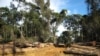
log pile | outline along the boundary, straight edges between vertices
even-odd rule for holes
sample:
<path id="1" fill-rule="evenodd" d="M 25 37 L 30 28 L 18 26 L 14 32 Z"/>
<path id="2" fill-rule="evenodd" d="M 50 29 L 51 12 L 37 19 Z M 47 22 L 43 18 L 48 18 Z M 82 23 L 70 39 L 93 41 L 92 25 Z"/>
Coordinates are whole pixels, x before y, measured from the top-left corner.
<path id="1" fill-rule="evenodd" d="M 95 47 L 85 46 L 76 45 L 72 45 L 73 48 L 77 48 L 90 50 L 95 50 L 96 48 Z"/>
<path id="2" fill-rule="evenodd" d="M 16 46 L 17 47 L 22 48 L 33 47 L 42 48 L 47 47 L 51 45 L 53 45 L 53 43 L 43 43 L 37 42 L 31 43 L 25 42 L 27 43 L 18 43 L 17 41 Z"/>
<path id="3" fill-rule="evenodd" d="M 98 56 L 96 48 L 92 47 L 82 46 L 76 45 L 71 46 L 73 47 L 67 48 L 67 50 L 63 52 L 66 54 L 71 54 L 75 55 L 88 56 Z"/>

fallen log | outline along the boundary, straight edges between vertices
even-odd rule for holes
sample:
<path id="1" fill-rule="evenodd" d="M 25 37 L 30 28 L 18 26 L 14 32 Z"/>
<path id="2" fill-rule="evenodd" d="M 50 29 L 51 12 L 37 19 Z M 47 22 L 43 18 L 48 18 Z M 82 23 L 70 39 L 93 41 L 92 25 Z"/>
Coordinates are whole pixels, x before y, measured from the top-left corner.
<path id="1" fill-rule="evenodd" d="M 85 46 L 76 45 L 72 45 L 71 47 L 84 49 L 91 50 L 95 50 L 96 48 L 95 47 Z"/>
<path id="2" fill-rule="evenodd" d="M 63 52 L 66 54 L 71 54 L 78 55 L 91 56 L 98 56 L 98 54 L 93 50 L 89 51 L 91 50 L 87 50 L 75 48 L 69 48 L 65 51 Z"/>
<path id="3" fill-rule="evenodd" d="M 68 52 L 64 51 L 65 54 L 71 54 L 75 55 L 79 56 L 77 55 L 82 56 L 99 56 L 97 54 L 93 54 L 83 53 L 72 52 Z"/>
<path id="4" fill-rule="evenodd" d="M 97 50 L 96 49 L 92 47 L 82 46 L 76 45 L 72 45 L 72 47 L 68 48 L 63 52 L 66 54 L 71 54 L 76 55 L 80 55 L 83 56 L 81 55 L 86 56 L 98 56 Z"/>

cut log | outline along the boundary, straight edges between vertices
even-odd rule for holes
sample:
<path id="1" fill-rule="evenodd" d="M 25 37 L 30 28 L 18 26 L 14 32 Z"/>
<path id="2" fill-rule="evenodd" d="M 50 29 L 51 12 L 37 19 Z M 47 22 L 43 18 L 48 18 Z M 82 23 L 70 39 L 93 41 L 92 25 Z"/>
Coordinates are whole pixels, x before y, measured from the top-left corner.
<path id="1" fill-rule="evenodd" d="M 63 52 L 66 54 L 70 54 L 77 55 L 90 56 L 98 56 L 98 54 L 96 48 L 92 47 L 85 46 L 73 45 L 71 46 L 73 47 L 67 48 L 67 50 Z"/>
<path id="2" fill-rule="evenodd" d="M 87 50 L 75 48 L 71 47 L 72 48 L 67 48 L 67 50 L 63 52 L 66 54 L 70 54 L 79 55 L 92 56 L 97 56 L 99 55 L 95 52 L 97 51 L 91 50 Z"/>
<path id="3" fill-rule="evenodd" d="M 85 46 L 76 45 L 72 45 L 72 47 L 84 49 L 91 50 L 95 50 L 96 48 L 95 47 Z"/>

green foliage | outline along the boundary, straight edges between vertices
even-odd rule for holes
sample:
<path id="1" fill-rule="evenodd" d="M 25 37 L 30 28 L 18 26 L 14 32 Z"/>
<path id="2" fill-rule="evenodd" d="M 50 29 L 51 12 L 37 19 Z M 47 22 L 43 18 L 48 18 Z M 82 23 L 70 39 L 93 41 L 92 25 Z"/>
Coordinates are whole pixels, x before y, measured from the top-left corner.
<path id="1" fill-rule="evenodd" d="M 50 0 L 46 0 L 48 1 L 46 2 L 43 0 L 35 0 L 35 2 L 31 3 L 33 2 L 28 2 L 24 0 L 14 0 L 11 2 L 11 6 L 9 8 L 5 7 L 0 7 L 0 33 L 3 39 L 7 39 L 6 38 L 9 40 L 18 41 L 15 39 L 19 38 L 17 39 L 24 39 L 28 38 L 33 40 L 30 40 L 34 42 L 35 41 L 46 42 L 44 41 L 48 40 L 48 42 L 52 42 L 52 40 L 54 40 L 55 34 L 57 30 L 56 30 L 59 24 L 62 23 L 63 20 L 66 16 L 66 10 L 63 10 L 59 13 L 54 12 L 49 8 L 50 6 Z M 51 30 L 50 26 L 54 23 L 56 22 L 56 26 L 53 28 L 53 32 L 51 32 Z M 18 3 L 16 7 L 13 3 L 13 2 L 17 2 Z M 21 7 L 25 8 L 25 10 L 21 9 Z M 53 37 L 51 37 L 49 36 L 53 34 L 53 35 L 54 35 Z M 22 24 L 18 23 L 20 22 L 24 22 Z M 53 20 L 51 19 L 52 17 L 53 15 Z M 20 11 L 19 9 L 20 7 Z"/>
<path id="2" fill-rule="evenodd" d="M 59 45 L 61 43 L 65 44 L 66 46 L 70 46 L 72 42 L 71 33 L 70 31 L 63 31 L 60 37 L 57 38 L 57 44 Z"/>

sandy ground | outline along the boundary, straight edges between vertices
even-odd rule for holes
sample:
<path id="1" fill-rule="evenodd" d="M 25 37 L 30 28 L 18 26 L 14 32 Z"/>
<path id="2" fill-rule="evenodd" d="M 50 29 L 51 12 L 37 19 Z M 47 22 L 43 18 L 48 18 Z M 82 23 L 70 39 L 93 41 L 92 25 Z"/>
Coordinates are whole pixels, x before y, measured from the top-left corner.
<path id="1" fill-rule="evenodd" d="M 63 51 L 66 49 L 62 48 L 58 48 L 53 46 L 49 46 L 49 47 L 42 48 L 38 48 L 36 49 L 31 52 L 30 50 L 30 53 L 27 49 L 27 52 L 25 53 L 29 53 L 28 52 L 31 54 L 27 54 L 25 55 L 28 56 L 64 56 Z"/>
<path id="2" fill-rule="evenodd" d="M 66 50 L 66 48 L 62 47 L 56 47 L 52 45 L 48 45 L 50 46 L 40 47 L 31 48 L 33 47 L 24 48 L 20 49 L 21 48 L 16 48 L 17 53 L 16 54 L 15 56 L 74 56 L 72 55 L 67 55 L 69 54 L 66 55 L 62 52 Z M 5 53 L 6 55 L 4 56 L 13 56 L 12 53 L 12 46 L 8 44 L 6 45 L 5 46 Z M 0 56 L 2 56 L 2 47 L 4 46 L 0 45 Z M 98 53 L 100 53 L 100 50 L 98 50 Z M 99 56 L 100 56 L 100 55 L 99 54 Z"/>
<path id="3" fill-rule="evenodd" d="M 52 45 L 50 45 L 50 46 L 38 48 L 31 48 L 33 47 L 25 48 L 21 49 L 17 48 L 17 52 L 16 56 L 65 56 L 63 53 L 63 51 L 66 49 L 62 47 L 55 47 Z M 5 49 L 5 52 L 8 53 L 6 56 L 14 56 L 10 53 L 12 52 L 11 49 Z M 1 52 L 0 56 L 3 56 L 1 55 L 2 53 L 2 49 L 0 49 L 0 54 Z M 25 53 L 20 53 L 21 51 Z"/>

